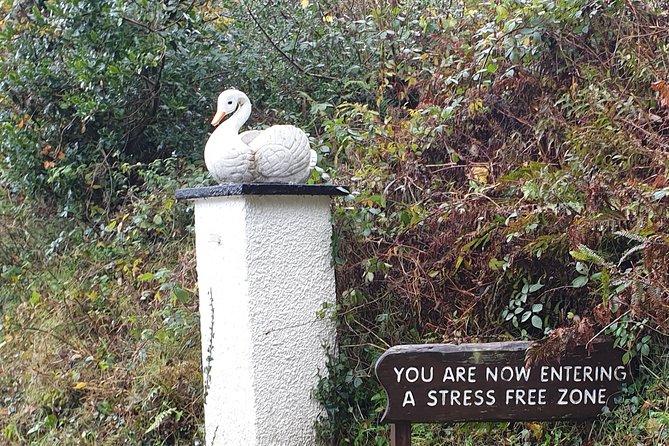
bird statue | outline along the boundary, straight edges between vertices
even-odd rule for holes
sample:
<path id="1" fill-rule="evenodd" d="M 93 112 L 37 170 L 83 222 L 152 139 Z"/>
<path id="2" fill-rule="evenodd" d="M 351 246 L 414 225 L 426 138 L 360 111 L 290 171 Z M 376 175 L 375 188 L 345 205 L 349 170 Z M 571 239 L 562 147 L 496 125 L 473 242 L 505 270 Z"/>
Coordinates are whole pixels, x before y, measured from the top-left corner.
<path id="1" fill-rule="evenodd" d="M 218 97 L 216 114 L 210 123 L 216 128 L 206 143 L 204 154 L 205 164 L 210 174 L 219 184 L 263 182 L 305 183 L 316 164 L 317 158 L 316 152 L 310 148 L 309 139 L 303 130 L 291 125 L 276 125 L 260 131 L 255 130 L 239 133 L 240 129 L 251 115 L 251 103 L 247 95 L 237 89 L 229 89 L 222 92 Z M 231 115 L 227 120 L 223 121 L 226 115 Z"/>

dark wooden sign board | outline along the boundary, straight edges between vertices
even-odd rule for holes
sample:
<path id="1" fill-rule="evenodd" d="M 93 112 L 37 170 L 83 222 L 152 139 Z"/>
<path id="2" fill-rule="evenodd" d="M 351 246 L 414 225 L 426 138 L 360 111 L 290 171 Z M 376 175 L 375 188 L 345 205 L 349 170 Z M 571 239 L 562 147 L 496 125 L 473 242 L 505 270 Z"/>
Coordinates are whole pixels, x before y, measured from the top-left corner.
<path id="1" fill-rule="evenodd" d="M 525 367 L 525 355 L 532 342 L 512 342 L 455 345 L 443 344 L 409 345 L 392 347 L 383 354 L 376 363 L 376 375 L 388 395 L 388 403 L 381 422 L 392 423 L 391 430 L 392 445 L 402 446 L 410 445 L 411 423 L 423 422 L 514 421 L 581 420 L 596 417 L 606 407 L 611 408 L 622 384 L 632 382 L 629 368 L 622 363 L 623 352 L 607 342 L 594 342 L 589 351 L 583 346 L 554 361 Z"/>

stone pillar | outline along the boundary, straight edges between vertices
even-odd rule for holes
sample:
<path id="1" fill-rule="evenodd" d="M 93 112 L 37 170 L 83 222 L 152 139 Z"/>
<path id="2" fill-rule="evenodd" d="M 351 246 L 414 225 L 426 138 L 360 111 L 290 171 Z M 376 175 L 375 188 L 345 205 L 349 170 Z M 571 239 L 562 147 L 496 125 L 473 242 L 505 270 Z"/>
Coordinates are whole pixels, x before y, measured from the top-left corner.
<path id="1" fill-rule="evenodd" d="M 199 290 L 205 396 L 206 446 L 268 446 L 311 445 L 315 443 L 314 424 L 322 410 L 312 396 L 320 375 L 326 375 L 326 348 L 334 348 L 335 328 L 332 320 L 318 318 L 324 303 L 335 304 L 335 285 L 331 254 L 331 227 L 330 196 L 348 194 L 344 188 L 322 185 L 235 184 L 177 191 L 177 198 L 194 200 L 197 268 Z"/>

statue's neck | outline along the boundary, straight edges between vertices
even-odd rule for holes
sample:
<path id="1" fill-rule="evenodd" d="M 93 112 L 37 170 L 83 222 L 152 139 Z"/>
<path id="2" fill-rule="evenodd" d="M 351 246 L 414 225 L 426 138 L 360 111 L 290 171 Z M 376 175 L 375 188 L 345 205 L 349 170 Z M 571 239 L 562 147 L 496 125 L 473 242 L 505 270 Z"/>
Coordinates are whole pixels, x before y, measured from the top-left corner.
<path id="1" fill-rule="evenodd" d="M 238 132 L 244 124 L 250 117 L 252 108 L 251 103 L 249 99 L 244 93 L 240 93 L 239 98 L 239 105 L 237 109 L 228 120 L 224 121 L 222 125 L 226 126 L 228 128 L 233 128 Z"/>

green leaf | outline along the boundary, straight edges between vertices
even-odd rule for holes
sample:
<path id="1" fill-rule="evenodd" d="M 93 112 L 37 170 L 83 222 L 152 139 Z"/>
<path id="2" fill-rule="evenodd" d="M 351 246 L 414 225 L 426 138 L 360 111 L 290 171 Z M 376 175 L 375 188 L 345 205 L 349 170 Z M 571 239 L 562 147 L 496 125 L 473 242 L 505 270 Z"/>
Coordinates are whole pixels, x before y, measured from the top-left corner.
<path id="1" fill-rule="evenodd" d="M 509 11 L 504 5 L 500 4 L 496 6 L 496 23 L 500 23 L 507 19 L 509 15 Z"/>
<path id="2" fill-rule="evenodd" d="M 153 280 L 155 277 L 153 273 L 147 272 L 148 273 L 144 273 L 139 276 L 138 275 L 138 280 L 144 282 Z"/>
<path id="3" fill-rule="evenodd" d="M 534 283 L 536 284 L 532 284 L 529 288 L 529 292 L 532 293 L 537 291 L 544 287 L 544 284 L 538 283 Z"/>
<path id="4" fill-rule="evenodd" d="M 190 294 L 185 290 L 179 286 L 175 286 L 173 290 L 174 298 L 175 296 L 176 301 L 181 303 L 185 303 L 189 302 L 190 298 Z"/>
<path id="5" fill-rule="evenodd" d="M 29 301 L 31 305 L 35 305 L 39 303 L 40 299 L 40 294 L 36 291 L 33 290 L 30 299 L 29 297 Z"/>
<path id="6" fill-rule="evenodd" d="M 537 313 L 543 310 L 543 304 L 539 304 L 541 303 L 532 305 L 532 311 L 533 313 Z"/>
<path id="7" fill-rule="evenodd" d="M 572 286 L 575 288 L 579 288 L 584 286 L 589 282 L 589 278 L 586 276 L 577 276 L 572 282 Z"/>
<path id="8" fill-rule="evenodd" d="M 492 270 L 497 271 L 501 269 L 505 265 L 505 261 L 496 259 L 495 258 L 491 258 L 488 264 L 488 265 Z"/>
<path id="9" fill-rule="evenodd" d="M 52 414 L 50 414 L 45 418 L 44 422 L 44 426 L 48 429 L 52 429 L 56 427 L 57 425 L 57 420 L 58 422 L 56 415 Z"/>
<path id="10" fill-rule="evenodd" d="M 543 323 L 542 319 L 538 316 L 537 315 L 533 315 L 531 321 L 531 323 L 535 328 L 540 329 L 543 327 Z"/>

